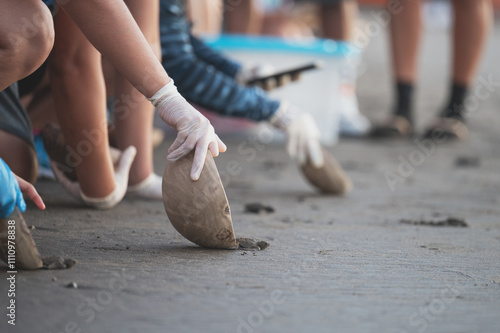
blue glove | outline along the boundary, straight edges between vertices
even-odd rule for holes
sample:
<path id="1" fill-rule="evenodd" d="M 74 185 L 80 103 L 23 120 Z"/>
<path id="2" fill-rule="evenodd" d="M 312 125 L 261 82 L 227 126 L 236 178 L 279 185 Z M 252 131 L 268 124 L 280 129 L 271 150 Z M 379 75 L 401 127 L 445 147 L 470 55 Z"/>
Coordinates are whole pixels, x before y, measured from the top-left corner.
<path id="1" fill-rule="evenodd" d="M 10 216 L 16 205 L 23 213 L 26 209 L 26 204 L 25 202 L 17 180 L 12 172 L 6 163 L 0 158 L 0 218 L 6 218 Z"/>

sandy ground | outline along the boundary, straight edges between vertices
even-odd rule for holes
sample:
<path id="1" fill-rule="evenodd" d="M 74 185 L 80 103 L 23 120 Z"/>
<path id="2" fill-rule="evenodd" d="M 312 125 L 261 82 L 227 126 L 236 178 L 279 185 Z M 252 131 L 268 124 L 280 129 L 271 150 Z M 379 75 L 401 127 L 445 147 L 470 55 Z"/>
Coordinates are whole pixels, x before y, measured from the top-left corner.
<path id="1" fill-rule="evenodd" d="M 500 89 L 497 85 L 470 119 L 471 139 L 464 144 L 429 142 L 425 149 L 413 142 L 371 142 L 367 140 L 344 140 L 332 150 L 353 180 L 355 189 L 344 198 L 320 196 L 304 181 L 280 144 L 262 144 L 249 137 L 224 137 L 230 151 L 217 159 L 218 167 L 225 176 L 235 229 L 238 236 L 258 237 L 272 244 L 266 251 L 252 252 L 206 250 L 193 245 L 179 235 L 168 222 L 162 203 L 127 199 L 114 209 L 104 212 L 87 209 L 71 198 L 57 185 L 49 181 L 40 181 L 37 186 L 49 208 L 42 213 L 31 204 L 25 216 L 28 224 L 37 227 L 32 232 L 42 255 L 56 254 L 77 259 L 79 264 L 68 270 L 17 273 L 16 298 L 17 314 L 15 327 L 8 325 L 6 315 L 7 297 L 6 268 L 2 266 L 0 288 L 0 332 L 362 332 L 498 332 L 500 328 L 500 152 L 499 121 Z M 439 31 L 425 37 L 417 106 L 419 130 L 444 102 L 447 83 L 447 33 Z M 373 36 L 365 54 L 364 73 L 358 82 L 361 108 L 372 120 L 380 120 L 390 107 L 390 81 L 385 34 Z M 480 71 L 482 78 L 492 75 L 495 82 L 500 81 L 500 30 L 497 26 Z M 403 224 L 399 220 L 442 220 L 448 217 L 465 218 L 468 228 L 438 227 Z M 274 214 L 254 215 L 244 213 L 245 203 L 260 202 L 275 207 Z M 170 139 L 155 152 L 156 172 L 162 172 Z M 248 154 L 239 154 L 237 148 L 243 142 L 256 149 L 256 157 L 247 163 Z M 227 176 L 228 161 L 237 161 L 242 169 L 236 176 Z M 401 173 L 392 190 L 386 180 L 387 171 L 398 176 L 398 167 Z M 475 158 L 473 166 L 457 165 L 457 158 Z M 75 281 L 78 289 L 65 287 Z"/>

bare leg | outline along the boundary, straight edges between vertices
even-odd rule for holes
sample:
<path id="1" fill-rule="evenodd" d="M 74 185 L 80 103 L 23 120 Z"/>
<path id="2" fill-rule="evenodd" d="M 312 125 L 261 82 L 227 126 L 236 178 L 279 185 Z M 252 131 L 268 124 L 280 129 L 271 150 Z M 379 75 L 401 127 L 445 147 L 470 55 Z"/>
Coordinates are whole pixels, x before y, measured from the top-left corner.
<path id="1" fill-rule="evenodd" d="M 254 0 L 243 0 L 232 5 L 231 3 L 226 4 L 225 19 L 225 27 L 229 33 L 256 34 L 260 34 L 263 22 L 263 16 L 255 4 Z"/>
<path id="2" fill-rule="evenodd" d="M 421 33 L 421 17 L 420 0 L 401 0 L 402 11 L 398 13 L 394 13 L 391 17 L 390 32 L 392 42 L 391 47 L 395 80 L 410 83 L 416 82 L 416 71 L 418 55 L 418 51 Z"/>
<path id="3" fill-rule="evenodd" d="M 34 72 L 46 59 L 52 47 L 54 35 L 52 21 L 52 17 L 47 7 L 40 0 L 13 1 L 7 0 L 0 0 L 0 38 L 0 92 L 10 85 Z"/>
<path id="4" fill-rule="evenodd" d="M 192 31 L 193 35 L 208 34 L 220 34 L 222 27 L 222 23 L 223 9 L 222 0 L 207 0 L 203 1 L 193 0 L 186 0 L 186 6 L 187 16 L 190 21 L 195 22 Z"/>
<path id="5" fill-rule="evenodd" d="M 455 13 L 453 45 L 453 81 L 466 86 L 470 86 L 474 79 L 484 48 L 485 41 L 492 24 L 492 9 L 490 0 L 453 0 L 453 6 Z"/>
<path id="6" fill-rule="evenodd" d="M 354 28 L 354 22 L 357 11 L 357 1 L 346 0 L 336 4 L 325 4 L 320 7 L 320 14 L 323 33 L 326 38 L 347 41 L 352 39 Z"/>
<path id="7" fill-rule="evenodd" d="M 20 138 L 4 131 L 0 130 L 0 156 L 9 166 L 15 174 L 29 182 L 34 184 L 37 178 L 38 164 L 35 151 L 30 145 Z"/>
<path id="8" fill-rule="evenodd" d="M 115 116 L 116 142 L 119 149 L 123 150 L 132 145 L 136 147 L 137 151 L 137 155 L 130 171 L 129 184 L 134 185 L 146 179 L 153 171 L 153 156 L 152 133 L 153 126 L 154 108 L 149 101 L 134 88 L 122 75 L 116 72 L 115 98 Z M 158 56 L 160 56 L 159 45 L 159 3 L 157 0 L 145 2 L 140 0 L 125 0 L 126 3 L 135 19 L 148 41 L 152 46 Z"/>
<path id="9" fill-rule="evenodd" d="M 454 0 L 453 5 L 455 12 L 454 32 L 453 41 L 453 74 L 450 90 L 449 102 L 445 108 L 441 111 L 439 120 L 427 130 L 426 136 L 432 136 L 433 130 L 438 129 L 445 132 L 448 138 L 452 139 L 457 138 L 462 140 L 468 138 L 468 131 L 465 125 L 465 108 L 464 104 L 467 96 L 468 89 L 474 80 L 483 50 L 487 34 L 491 26 L 492 20 L 492 14 L 491 1 L 487 0 Z"/>
<path id="10" fill-rule="evenodd" d="M 49 60 L 49 70 L 56 113 L 68 146 L 73 150 L 76 170 L 81 189 L 86 196 L 94 198 L 103 198 L 115 190 L 114 172 L 109 150 L 107 131 L 104 84 L 100 60 L 101 56 L 89 42 L 65 12 L 61 10 L 55 18 L 56 40 L 52 54 Z"/>
<path id="11" fill-rule="evenodd" d="M 412 101 L 414 86 L 416 78 L 418 51 L 421 33 L 421 15 L 420 0 L 391 0 L 388 4 L 388 9 L 391 14 L 390 28 L 391 46 L 393 73 L 395 85 L 394 86 L 395 90 L 394 94 L 395 98 L 392 114 L 384 124 L 377 126 L 372 129 L 372 137 L 407 137 L 411 135 L 413 130 Z"/>
<path id="12" fill-rule="evenodd" d="M 32 94 L 22 98 L 23 103 L 28 113 L 33 129 L 37 130 L 43 129 L 43 128 L 47 122 L 58 124 L 57 118 L 54 110 L 54 106 L 50 82 L 47 74 L 46 74 L 40 85 L 35 90 Z"/>

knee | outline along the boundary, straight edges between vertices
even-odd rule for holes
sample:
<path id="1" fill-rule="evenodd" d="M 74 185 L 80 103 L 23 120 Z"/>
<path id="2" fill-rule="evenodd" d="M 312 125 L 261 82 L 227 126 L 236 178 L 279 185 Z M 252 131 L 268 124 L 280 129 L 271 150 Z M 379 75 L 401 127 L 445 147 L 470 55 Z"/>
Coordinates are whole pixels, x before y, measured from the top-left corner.
<path id="1" fill-rule="evenodd" d="M 32 47 L 32 49 L 34 54 L 38 53 L 38 58 L 33 61 L 33 66 L 36 70 L 47 59 L 53 47 L 55 38 L 53 19 L 52 15 L 49 9 L 41 2 L 39 10 L 34 17 L 34 21 L 39 29 L 39 32 Z"/>
<path id="2" fill-rule="evenodd" d="M 40 67 L 47 58 L 51 50 L 54 43 L 54 31 L 52 15 L 47 7 L 41 1 L 36 3 L 33 7 L 23 13 L 18 21 L 19 22 L 8 35 L 7 42 L 2 48 L 5 57 L 12 66 L 16 66 L 17 71 L 22 77 L 26 77 Z"/>

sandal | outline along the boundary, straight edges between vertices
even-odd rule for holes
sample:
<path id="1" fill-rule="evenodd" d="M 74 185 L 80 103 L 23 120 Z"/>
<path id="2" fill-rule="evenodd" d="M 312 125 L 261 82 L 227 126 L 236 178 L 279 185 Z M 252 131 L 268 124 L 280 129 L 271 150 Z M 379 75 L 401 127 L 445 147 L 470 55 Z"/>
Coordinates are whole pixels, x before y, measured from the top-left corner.
<path id="1" fill-rule="evenodd" d="M 381 125 L 375 126 L 371 129 L 370 136 L 376 138 L 406 138 L 410 137 L 413 133 L 413 129 L 412 125 L 409 120 L 401 116 L 396 115 L 392 115 L 387 122 Z"/>
<path id="2" fill-rule="evenodd" d="M 445 139 L 450 140 L 458 140 L 463 141 L 468 138 L 468 130 L 464 122 L 458 119 L 454 118 L 438 118 L 433 125 L 429 127 L 425 133 L 424 137 L 427 138 L 441 140 Z"/>

